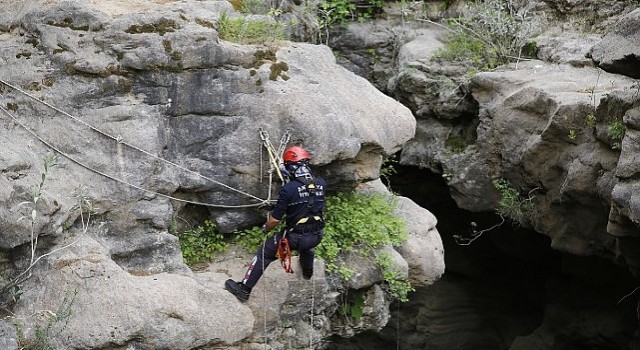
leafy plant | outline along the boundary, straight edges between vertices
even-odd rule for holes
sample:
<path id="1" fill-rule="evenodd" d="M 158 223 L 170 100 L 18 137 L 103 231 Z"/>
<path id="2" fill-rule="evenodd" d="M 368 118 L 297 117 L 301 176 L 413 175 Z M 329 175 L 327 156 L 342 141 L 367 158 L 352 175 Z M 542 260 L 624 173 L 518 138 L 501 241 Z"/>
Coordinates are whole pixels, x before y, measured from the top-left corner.
<path id="1" fill-rule="evenodd" d="M 46 312 L 48 316 L 45 325 L 38 323 L 35 327 L 35 333 L 33 339 L 26 339 L 21 325 L 16 325 L 18 331 L 20 348 L 26 350 L 53 350 L 57 349 L 52 342 L 66 327 L 72 315 L 72 309 L 71 309 L 78 291 L 74 290 L 73 292 L 67 292 L 61 304 L 56 313 L 50 311 Z"/>
<path id="2" fill-rule="evenodd" d="M 73 196 L 76 201 L 76 203 L 73 209 L 78 210 L 80 216 L 82 227 L 83 232 L 86 232 L 88 230 L 91 219 L 91 215 L 93 215 L 97 208 L 94 208 L 91 199 L 88 194 L 86 186 L 80 184 L 75 188 Z"/>
<path id="3" fill-rule="evenodd" d="M 414 290 L 409 281 L 405 279 L 402 273 L 394 268 L 392 256 L 387 252 L 381 252 L 376 258 L 376 262 L 383 272 L 383 276 L 388 285 L 389 291 L 391 295 L 400 301 L 404 302 L 408 301 L 408 293 L 414 291 Z"/>
<path id="4" fill-rule="evenodd" d="M 329 33 L 330 29 L 337 25 L 340 26 L 356 20 L 361 22 L 372 18 L 384 5 L 384 0 L 369 0 L 363 1 L 357 6 L 355 2 L 348 0 L 326 0 L 319 3 L 317 10 L 317 23 L 319 38 L 321 42 L 328 44 L 329 38 Z"/>
<path id="5" fill-rule="evenodd" d="M 465 140 L 461 135 L 455 134 L 450 134 L 448 138 L 446 139 L 445 143 L 445 147 L 447 147 L 452 154 L 457 154 L 462 153 L 466 145 L 466 141 Z"/>
<path id="6" fill-rule="evenodd" d="M 354 18 L 355 5 L 348 0 L 333 0 L 331 1 L 325 1 L 320 3 L 317 9 L 317 21 L 316 25 L 318 30 L 318 38 L 321 43 L 328 44 L 331 28 L 337 25 L 343 25 L 350 19 Z"/>
<path id="7" fill-rule="evenodd" d="M 378 174 L 390 190 L 390 185 L 391 183 L 390 178 L 397 173 L 395 166 L 398 162 L 397 157 L 392 156 L 385 159 L 382 164 L 381 168 Z"/>
<path id="8" fill-rule="evenodd" d="M 363 315 L 364 299 L 362 295 L 358 295 L 352 299 L 354 300 L 349 301 L 345 301 L 341 303 L 339 310 L 341 315 L 350 317 L 357 321 L 359 321 Z"/>
<path id="9" fill-rule="evenodd" d="M 612 149 L 617 150 L 621 149 L 621 143 L 626 131 L 626 126 L 622 121 L 618 120 L 614 120 L 608 124 L 608 132 L 609 136 L 612 141 Z"/>
<path id="10" fill-rule="evenodd" d="M 509 2 L 501 0 L 474 1 L 465 17 L 448 19 L 451 34 L 447 40 L 447 46 L 437 52 L 436 57 L 457 61 L 463 61 L 470 62 L 473 68 L 484 71 L 505 63 L 521 59 L 524 51 L 528 51 L 532 45 L 528 40 L 541 31 L 543 19 L 539 21 L 530 21 L 526 19 L 526 14 L 518 14 Z"/>
<path id="11" fill-rule="evenodd" d="M 233 241 L 237 244 L 244 248 L 247 252 L 254 253 L 261 246 L 265 239 L 265 233 L 260 227 L 256 226 L 251 228 L 243 230 L 238 230 L 234 232 L 234 236 Z M 279 232 L 278 227 L 272 231 L 275 232 Z"/>
<path id="12" fill-rule="evenodd" d="M 433 57 L 451 61 L 469 62 L 474 69 L 481 71 L 485 71 L 495 67 L 499 64 L 496 58 L 495 52 L 488 48 L 485 43 L 481 40 L 464 31 L 452 33 L 446 36 L 446 47 L 439 49 Z"/>
<path id="13" fill-rule="evenodd" d="M 585 118 L 586 125 L 592 128 L 595 127 L 596 123 L 596 118 L 594 114 L 593 113 L 589 113 Z"/>
<path id="14" fill-rule="evenodd" d="M 497 179 L 493 181 L 494 187 L 500 192 L 501 198 L 495 211 L 501 216 L 510 218 L 520 222 L 524 217 L 525 213 L 529 212 L 533 209 L 532 198 L 533 197 L 523 198 L 520 193 L 511 183 L 504 179 Z"/>
<path id="15" fill-rule="evenodd" d="M 407 239 L 408 235 L 405 229 L 405 222 L 394 214 L 395 203 L 392 198 L 381 195 L 369 195 L 353 193 L 343 194 L 327 197 L 327 202 L 325 236 L 317 249 L 318 256 L 325 260 L 327 271 L 341 276 L 348 275 L 351 270 L 342 265 L 338 258 L 342 252 L 354 252 L 364 256 L 372 256 L 375 248 L 385 245 L 399 245 Z M 385 264 L 385 260 L 375 261 L 383 272 L 384 277 L 390 288 L 391 295 L 401 300 L 405 300 L 406 296 L 399 287 L 397 275 L 391 271 L 391 265 Z"/>
<path id="16" fill-rule="evenodd" d="M 43 191 L 48 178 L 49 172 L 58 165 L 58 157 L 53 153 L 49 153 L 44 157 L 43 168 L 40 174 L 39 179 L 32 189 L 31 200 L 22 203 L 18 206 L 26 209 L 26 214 L 20 217 L 18 221 L 25 220 L 30 220 L 30 248 L 29 262 L 24 270 L 14 275 L 10 279 L 0 275 L 0 297 L 4 298 L 8 295 L 14 303 L 18 299 L 21 293 L 20 285 L 32 276 L 32 270 L 41 259 L 56 252 L 67 248 L 75 243 L 75 241 L 62 247 L 41 255 L 37 255 L 39 233 L 36 228 L 38 220 L 38 207 L 39 203 L 46 202 Z M 86 231 L 84 221 L 82 229 Z"/>
<path id="17" fill-rule="evenodd" d="M 230 18 L 227 13 L 222 13 L 218 23 L 218 32 L 221 39 L 241 44 L 261 44 L 273 42 L 280 40 L 286 40 L 287 36 L 285 32 L 285 24 L 277 21 L 261 20 L 249 20 L 245 17 L 235 18 Z"/>
<path id="18" fill-rule="evenodd" d="M 344 25 L 350 20 L 355 19 L 356 4 L 348 0 L 329 0 L 327 1 L 323 1 L 319 6 L 323 14 L 327 14 L 328 18 L 328 22 L 340 25 Z"/>
<path id="19" fill-rule="evenodd" d="M 202 226 L 186 230 L 177 234 L 184 260 L 187 265 L 192 266 L 201 262 L 211 260 L 217 252 L 225 252 L 229 244 L 224 239 L 224 234 L 215 231 L 215 224 L 210 220 L 205 220 Z"/>
<path id="20" fill-rule="evenodd" d="M 36 185 L 32 188 L 32 192 L 31 201 L 21 203 L 20 206 L 28 206 L 31 208 L 29 215 L 22 216 L 19 220 L 25 219 L 30 220 L 31 226 L 31 257 L 30 264 L 33 264 L 36 257 L 36 250 L 38 243 L 38 234 L 35 229 L 38 216 L 38 204 L 42 201 L 44 201 L 43 192 L 46 181 L 50 170 L 58 165 L 58 159 L 56 155 L 52 153 L 49 153 L 45 156 L 43 169 L 40 175 L 40 178 Z"/>

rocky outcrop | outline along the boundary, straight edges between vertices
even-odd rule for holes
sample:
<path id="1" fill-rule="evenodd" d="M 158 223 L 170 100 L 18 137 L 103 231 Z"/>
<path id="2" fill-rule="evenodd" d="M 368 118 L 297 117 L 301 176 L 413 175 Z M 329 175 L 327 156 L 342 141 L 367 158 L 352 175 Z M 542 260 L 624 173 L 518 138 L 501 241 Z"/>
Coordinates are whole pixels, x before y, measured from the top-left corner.
<path id="1" fill-rule="evenodd" d="M 640 9 L 637 9 L 620 19 L 606 36 L 602 40 L 592 47 L 588 54 L 597 66 L 609 72 L 625 75 L 636 79 L 640 79 L 640 50 L 638 44 L 640 40 Z"/>
<path id="2" fill-rule="evenodd" d="M 52 314 L 73 300 L 73 316 L 52 328 L 49 341 L 58 348 L 104 349 L 134 347 L 149 349 L 236 348 L 252 343 L 269 343 L 275 348 L 321 346 L 331 334 L 351 334 L 367 329 L 380 329 L 388 319 L 388 297 L 379 283 L 381 276 L 373 274 L 358 287 L 368 305 L 360 322 L 353 325 L 336 311 L 338 292 L 319 264 L 314 282 L 304 282 L 296 276 L 266 276 L 246 306 L 222 289 L 225 278 L 241 276 L 250 257 L 238 251 L 229 252 L 204 272 L 194 273 L 183 263 L 177 238 L 168 232 L 171 221 L 211 218 L 223 234 L 264 221 L 258 207 L 277 193 L 278 177 L 269 178 L 267 154 L 262 150 L 261 129 L 275 144 L 288 133 L 291 144 L 302 144 L 312 151 L 314 169 L 327 180 L 332 192 L 355 189 L 359 184 L 378 178 L 383 158 L 398 151 L 415 133 L 415 120 L 409 109 L 379 92 L 366 80 L 337 65 L 331 50 L 324 46 L 287 42 L 266 45 L 240 45 L 220 40 L 216 27 L 222 13 L 240 17 L 228 1 L 158 2 L 115 1 L 96 4 L 92 1 L 27 1 L 18 7 L 6 6 L 0 14 L 0 54 L 1 104 L 5 122 L 0 130 L 0 153 L 1 247 L 3 277 L 18 273 L 26 267 L 32 234 L 39 237 L 37 256 L 43 254 L 31 279 L 22 285 L 13 312 L 27 340 L 48 318 L 34 319 L 34 313 Z M 414 219 L 426 214 L 404 198 L 398 214 L 420 223 L 409 227 L 415 241 L 399 250 L 397 262 L 416 283 L 430 284 L 443 273 L 443 256 L 434 218 Z M 42 169 L 42 161 L 48 153 L 57 155 L 57 165 Z M 44 184 L 34 198 L 32 184 Z"/>
<path id="3" fill-rule="evenodd" d="M 568 30 L 560 35 L 553 25 L 536 39 L 538 60 L 526 60 L 488 72 L 479 73 L 469 81 L 461 74 L 467 69 L 454 62 L 447 65 L 433 58 L 437 48 L 442 46 L 441 29 L 428 23 L 421 26 L 421 31 L 410 31 L 398 49 L 385 91 L 412 109 L 417 119 L 416 136 L 403 147 L 399 163 L 429 170 L 446 178 L 452 196 L 461 208 L 476 212 L 495 211 L 502 194 L 494 186 L 494 180 L 504 179 L 520 193 L 522 204 L 533 205 L 533 211 L 510 218 L 551 237 L 553 248 L 573 254 L 603 256 L 623 264 L 638 272 L 637 239 L 631 238 L 637 230 L 634 208 L 632 171 L 629 167 L 633 162 L 633 117 L 638 104 L 637 84 L 629 70 L 623 68 L 625 60 L 632 59 L 636 32 L 633 25 L 637 10 L 621 18 L 612 33 L 600 39 L 597 35 L 571 32 L 568 22 L 561 20 L 580 14 L 564 6 L 553 14 L 559 26 Z M 339 48 L 359 47 L 358 52 L 368 52 L 367 40 L 363 39 Z M 370 65 L 358 69 L 371 75 L 385 67 Z M 612 13 L 626 13 L 618 4 L 610 4 Z M 550 11 L 546 6 L 532 6 L 527 10 Z M 399 21 L 388 20 L 385 25 L 392 26 Z M 358 24 L 348 30 L 361 32 Z M 386 28 L 383 33 L 392 31 L 380 23 L 377 28 Z M 403 24 L 402 29 L 410 29 L 413 24 Z M 552 8 L 557 4 L 546 4 Z"/>
<path id="4" fill-rule="evenodd" d="M 504 178 L 521 190 L 524 196 L 532 199 L 534 210 L 517 219 L 552 238 L 552 247 L 578 255 L 604 255 L 610 258 L 624 259 L 624 255 L 607 229 L 611 194 L 617 180 L 614 174 L 616 168 L 619 146 L 611 128 L 622 120 L 613 106 L 617 104 L 624 111 L 634 101 L 617 99 L 615 92 L 629 90 L 634 84 L 634 80 L 604 73 L 592 68 L 577 69 L 553 66 L 539 62 L 531 62 L 512 72 L 481 73 L 472 80 L 472 90 L 481 107 L 481 111 L 476 143 L 484 146 L 478 150 L 488 171 L 483 182 L 490 185 L 492 179 Z M 453 174 L 461 173 L 460 177 L 465 178 L 464 169 L 454 169 Z M 478 197 L 475 193 L 470 197 L 475 206 Z M 465 199 L 455 198 L 464 208 Z M 456 174 L 452 179 L 453 186 L 459 181 Z M 494 203 L 487 203 L 486 209 L 498 206 Z M 596 85 L 600 78 L 608 84 Z"/>

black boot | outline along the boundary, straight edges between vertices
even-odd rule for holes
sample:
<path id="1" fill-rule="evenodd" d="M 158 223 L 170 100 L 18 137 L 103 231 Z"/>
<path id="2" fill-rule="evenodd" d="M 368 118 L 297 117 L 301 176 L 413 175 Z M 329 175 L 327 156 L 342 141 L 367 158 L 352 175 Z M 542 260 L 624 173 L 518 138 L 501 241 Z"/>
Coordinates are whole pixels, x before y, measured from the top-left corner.
<path id="1" fill-rule="evenodd" d="M 302 272 L 303 278 L 306 280 L 310 280 L 312 278 L 313 274 L 313 268 L 309 269 L 303 269 Z"/>
<path id="2" fill-rule="evenodd" d="M 239 300 L 244 302 L 248 300 L 251 292 L 251 289 L 241 282 L 237 282 L 229 278 L 225 283 L 225 288 L 231 293 L 236 296 Z"/>
<path id="3" fill-rule="evenodd" d="M 302 275 L 305 280 L 309 280 L 312 278 L 313 272 L 313 266 L 312 266 L 309 268 L 304 267 L 302 264 L 301 260 L 299 260 L 300 262 L 300 266 L 302 271 Z"/>

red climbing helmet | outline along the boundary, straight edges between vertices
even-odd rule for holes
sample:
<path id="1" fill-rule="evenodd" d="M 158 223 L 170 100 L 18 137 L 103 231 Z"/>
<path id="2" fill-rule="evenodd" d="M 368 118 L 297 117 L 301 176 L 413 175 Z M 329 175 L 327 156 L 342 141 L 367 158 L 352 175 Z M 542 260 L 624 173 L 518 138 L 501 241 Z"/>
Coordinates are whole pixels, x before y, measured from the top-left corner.
<path id="1" fill-rule="evenodd" d="M 310 154 L 303 148 L 298 146 L 292 146 L 285 150 L 283 155 L 283 159 L 285 163 L 295 163 L 306 160 L 309 161 L 311 158 Z"/>

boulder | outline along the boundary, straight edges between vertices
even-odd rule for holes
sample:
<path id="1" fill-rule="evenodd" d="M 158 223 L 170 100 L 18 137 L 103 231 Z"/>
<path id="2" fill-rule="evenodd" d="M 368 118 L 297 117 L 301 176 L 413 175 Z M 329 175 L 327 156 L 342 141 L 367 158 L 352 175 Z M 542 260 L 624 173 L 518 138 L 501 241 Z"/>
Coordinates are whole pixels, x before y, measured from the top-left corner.
<path id="1" fill-rule="evenodd" d="M 597 66 L 608 72 L 625 75 L 636 79 L 640 78 L 640 71 L 639 67 L 640 59 L 640 9 L 637 9 L 622 17 L 604 37 L 602 40 L 592 47 L 588 54 Z"/>

